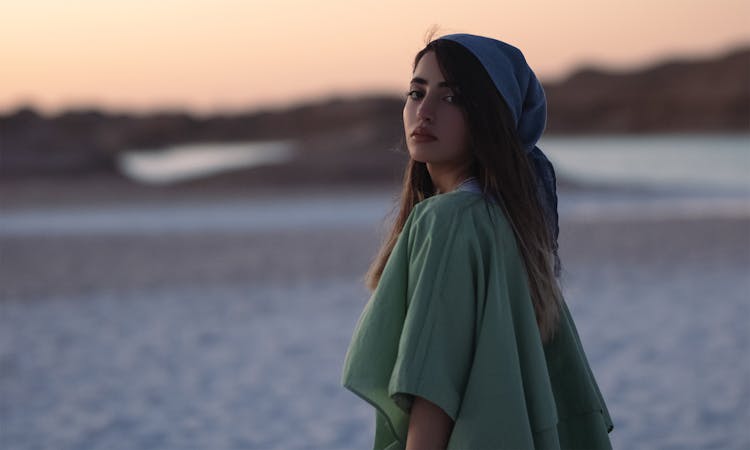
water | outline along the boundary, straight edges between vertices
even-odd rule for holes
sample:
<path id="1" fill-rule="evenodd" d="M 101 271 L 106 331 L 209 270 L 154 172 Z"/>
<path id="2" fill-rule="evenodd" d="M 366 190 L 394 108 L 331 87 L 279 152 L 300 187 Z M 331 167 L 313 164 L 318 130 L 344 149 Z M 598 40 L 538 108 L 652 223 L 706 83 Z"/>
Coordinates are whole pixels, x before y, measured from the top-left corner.
<path id="1" fill-rule="evenodd" d="M 720 135 L 688 135 L 585 136 L 581 137 L 544 137 L 539 145 L 553 163 L 561 176 L 580 181 L 622 185 L 629 185 L 691 189 L 697 188 L 739 190 L 750 194 L 750 134 Z"/>
<path id="2" fill-rule="evenodd" d="M 296 150 L 294 143 L 289 141 L 269 141 L 265 142 L 207 143 L 179 145 L 157 150 L 138 149 L 118 154 L 117 165 L 122 173 L 137 182 L 156 185 L 172 183 L 211 175 L 227 171 L 267 165 L 280 164 L 292 159 Z"/>
<path id="3" fill-rule="evenodd" d="M 750 193 L 750 134 L 702 135 L 676 134 L 672 135 L 634 135 L 610 136 L 543 137 L 539 144 L 554 164 L 560 175 L 574 180 L 622 185 L 626 184 L 657 187 L 700 188 L 719 188 L 740 189 Z M 293 141 L 270 141 L 266 142 L 212 143 L 180 145 L 158 150 L 134 150 L 121 154 L 117 165 L 125 175 L 139 182 L 149 184 L 166 184 L 214 174 L 225 171 L 271 164 L 279 164 L 289 161 L 299 149 Z"/>
<path id="4" fill-rule="evenodd" d="M 657 136 L 572 137 L 546 137 L 540 144 L 555 165 L 559 177 L 594 185 L 587 190 L 559 192 L 559 213 L 562 220 L 572 221 L 652 219 L 716 217 L 737 218 L 750 216 L 750 135 L 661 135 Z M 174 204 L 154 206 L 100 206 L 6 212 L 0 215 L 0 235 L 31 235 L 42 233 L 52 235 L 189 232 L 204 231 L 265 231 L 277 229 L 345 228 L 376 223 L 391 210 L 395 192 L 356 194 L 340 192 L 321 196 L 297 195 L 256 200 Z M 152 177 L 150 181 L 165 183 L 183 176 L 195 176 L 239 163 L 239 158 L 251 165 L 276 158 L 280 161 L 289 157 L 290 143 L 230 144 L 222 148 L 209 145 L 180 147 L 161 154 L 137 157 L 149 159 L 137 170 L 136 155 L 128 155 L 134 176 Z"/>
<path id="5" fill-rule="evenodd" d="M 345 229 L 370 226 L 383 220 L 393 208 L 394 194 L 386 192 L 358 194 L 335 192 L 316 196 L 300 195 L 242 201 L 235 200 L 157 205 L 138 205 L 86 206 L 8 211 L 0 214 L 0 236 L 83 236 L 127 234 L 138 235 L 207 232 L 262 232 L 287 230 Z M 668 190 L 626 191 L 587 191 L 559 193 L 558 209 L 561 220 L 568 222 L 584 222 L 638 220 L 693 219 L 707 217 L 740 218 L 750 217 L 750 197 L 741 192 L 683 192 Z"/>

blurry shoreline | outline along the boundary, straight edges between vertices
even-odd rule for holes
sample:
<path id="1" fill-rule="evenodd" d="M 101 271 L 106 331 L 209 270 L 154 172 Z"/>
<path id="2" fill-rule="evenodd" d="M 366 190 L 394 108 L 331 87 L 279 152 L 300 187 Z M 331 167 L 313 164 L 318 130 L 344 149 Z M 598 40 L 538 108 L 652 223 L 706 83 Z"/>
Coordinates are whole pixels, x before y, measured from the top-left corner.
<path id="1" fill-rule="evenodd" d="M 401 189 L 401 180 L 360 182 L 344 179 L 304 183 L 284 182 L 264 183 L 242 172 L 236 172 L 171 185 L 155 186 L 135 183 L 125 177 L 105 174 L 90 174 L 74 178 L 64 177 L 33 177 L 11 180 L 0 180 L 0 211 L 10 212 L 14 210 L 97 206 L 167 204 L 225 201 L 251 201 L 261 199 L 284 198 L 299 196 L 313 197 L 322 196 L 383 194 L 387 193 L 396 199 Z M 610 184 L 569 180 L 558 175 L 558 197 L 571 193 L 595 193 L 648 194 L 667 190 L 647 186 Z"/>
<path id="2" fill-rule="evenodd" d="M 118 167 L 122 155 L 131 152 L 159 154 L 172 146 L 288 142 L 300 150 L 290 163 L 293 170 L 264 169 L 262 176 L 253 176 L 260 185 L 294 177 L 295 182 L 337 182 L 343 178 L 361 183 L 377 183 L 398 179 L 403 155 L 397 151 L 403 139 L 402 111 L 404 99 L 396 95 L 385 94 L 360 97 L 336 97 L 278 109 L 260 109 L 202 116 L 179 110 L 137 114 L 120 111 L 105 111 L 94 107 L 73 109 L 53 115 L 40 114 L 29 104 L 14 111 L 0 112 L 0 122 L 2 177 L 7 180 L 41 176 L 78 178 L 96 174 L 118 175 L 123 171 Z M 543 84 L 549 109 L 545 136 L 689 133 L 721 134 L 750 132 L 750 46 L 744 45 L 726 53 L 699 60 L 669 60 L 631 72 L 615 72 L 590 67 L 582 68 L 563 80 Z"/>
<path id="3" fill-rule="evenodd" d="M 100 174 L 92 174 L 74 179 L 47 177 L 30 178 L 22 180 L 7 180 L 0 182 L 0 209 L 5 211 L 54 207 L 103 206 L 135 204 L 142 205 L 190 202 L 233 201 L 249 200 L 300 195 L 323 195 L 354 191 L 359 193 L 370 192 L 398 191 L 400 183 L 378 182 L 353 184 L 343 181 L 336 182 L 299 184 L 291 183 L 273 183 L 263 184 L 245 176 L 237 175 L 238 180 L 229 174 L 172 185 L 154 186 L 135 183 L 123 177 Z"/>

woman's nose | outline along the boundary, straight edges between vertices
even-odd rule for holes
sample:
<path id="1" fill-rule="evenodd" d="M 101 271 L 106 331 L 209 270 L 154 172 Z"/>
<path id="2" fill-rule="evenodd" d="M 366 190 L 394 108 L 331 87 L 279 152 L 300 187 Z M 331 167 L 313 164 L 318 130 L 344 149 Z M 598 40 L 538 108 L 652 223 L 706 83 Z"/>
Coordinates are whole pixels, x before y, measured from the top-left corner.
<path id="1" fill-rule="evenodd" d="M 417 112 L 417 118 L 424 121 L 434 121 L 434 116 L 435 114 L 433 102 L 426 97 L 420 102 Z"/>

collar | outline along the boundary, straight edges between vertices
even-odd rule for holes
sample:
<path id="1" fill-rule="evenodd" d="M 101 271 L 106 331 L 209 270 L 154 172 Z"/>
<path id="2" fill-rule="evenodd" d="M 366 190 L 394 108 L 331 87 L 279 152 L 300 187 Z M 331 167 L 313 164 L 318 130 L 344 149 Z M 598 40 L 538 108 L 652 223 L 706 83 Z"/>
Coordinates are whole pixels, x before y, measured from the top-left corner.
<path id="1" fill-rule="evenodd" d="M 457 191 L 466 191 L 478 193 L 482 193 L 482 190 L 476 177 L 473 176 L 466 179 L 458 185 L 455 189 Z"/>

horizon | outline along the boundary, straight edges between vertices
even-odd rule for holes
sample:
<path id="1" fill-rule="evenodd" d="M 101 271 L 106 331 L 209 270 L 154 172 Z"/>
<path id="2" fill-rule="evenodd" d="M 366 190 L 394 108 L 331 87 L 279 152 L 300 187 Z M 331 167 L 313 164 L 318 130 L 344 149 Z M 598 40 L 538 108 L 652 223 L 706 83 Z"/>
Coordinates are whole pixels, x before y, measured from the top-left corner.
<path id="1" fill-rule="evenodd" d="M 356 4 L 335 0 L 321 4 L 295 0 L 269 5 L 253 5 L 233 0 L 147 3 L 143 0 L 101 3 L 91 0 L 79 0 L 65 4 L 43 0 L 0 7 L 7 24 L 0 31 L 0 59 L 5 62 L 0 78 L 0 111 L 11 112 L 27 106 L 45 115 L 80 109 L 147 113 L 178 110 L 197 115 L 278 109 L 336 98 L 352 98 L 379 95 L 400 95 L 407 85 L 411 71 L 411 58 L 423 46 L 423 36 L 433 23 L 439 26 L 437 36 L 455 32 L 469 32 L 499 38 L 521 49 L 541 82 L 556 83 L 585 68 L 613 72 L 639 71 L 671 60 L 691 60 L 717 57 L 750 45 L 750 3 L 734 0 L 716 2 L 700 1 L 652 5 L 643 0 L 625 5 L 591 5 L 584 0 L 575 0 L 564 5 L 541 1 L 523 5 L 500 6 L 483 1 L 468 2 L 457 12 L 450 5 L 427 2 L 364 1 Z M 536 29 L 527 25 L 528 17 L 538 17 L 543 14 Z"/>
<path id="2" fill-rule="evenodd" d="M 0 108 L 0 115 L 11 115 L 28 108 L 41 116 L 50 117 L 73 112 L 100 112 L 106 114 L 122 114 L 143 116 L 165 114 L 186 114 L 197 118 L 221 115 L 248 114 L 254 114 L 262 112 L 280 112 L 299 107 L 323 104 L 336 101 L 352 101 L 376 98 L 390 98 L 399 97 L 400 93 L 395 91 L 372 91 L 343 93 L 333 92 L 316 96 L 292 98 L 282 101 L 260 104 L 241 105 L 233 109 L 216 109 L 208 111 L 179 106 L 159 105 L 133 108 L 96 104 L 69 104 L 55 109 L 41 108 L 37 105 L 29 103 L 19 103 L 5 109 Z M 650 61 L 639 66 L 622 68 L 598 66 L 594 64 L 587 64 L 575 67 L 561 78 L 552 80 L 541 79 L 540 82 L 545 85 L 565 82 L 570 77 L 585 70 L 593 70 L 606 75 L 621 75 L 638 74 L 666 64 L 678 62 L 698 63 L 722 58 L 738 52 L 750 52 L 750 40 L 733 46 L 729 46 L 714 54 L 682 56 L 676 55 L 656 61 Z"/>

